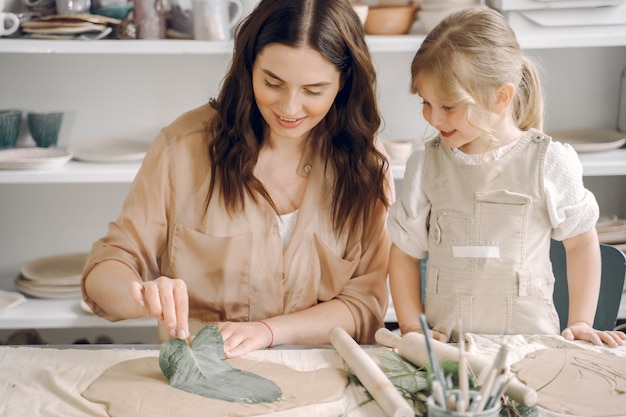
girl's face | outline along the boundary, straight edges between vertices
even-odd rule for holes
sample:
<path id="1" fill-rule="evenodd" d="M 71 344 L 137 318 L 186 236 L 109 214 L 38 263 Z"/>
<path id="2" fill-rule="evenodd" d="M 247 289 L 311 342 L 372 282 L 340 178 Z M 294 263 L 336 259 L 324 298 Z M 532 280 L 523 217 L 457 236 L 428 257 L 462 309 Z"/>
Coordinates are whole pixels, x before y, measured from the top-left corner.
<path id="1" fill-rule="evenodd" d="M 440 134 L 447 146 L 451 148 L 457 148 L 467 154 L 478 153 L 483 151 L 478 140 L 480 138 L 481 132 L 469 123 L 467 117 L 467 105 L 463 104 L 454 106 L 441 101 L 438 97 L 430 82 L 428 77 L 420 76 L 417 81 L 417 88 L 419 96 L 423 99 L 423 107 L 422 112 L 426 121 L 440 132 Z"/>
<path id="2" fill-rule="evenodd" d="M 325 116 L 331 107 L 340 88 L 340 72 L 324 57 L 318 52 L 307 47 L 294 48 L 280 44 L 269 44 L 257 56 L 253 67 L 252 76 L 253 89 L 257 106 L 269 127 L 269 136 L 270 140 L 283 139 L 305 139 L 309 133 Z"/>

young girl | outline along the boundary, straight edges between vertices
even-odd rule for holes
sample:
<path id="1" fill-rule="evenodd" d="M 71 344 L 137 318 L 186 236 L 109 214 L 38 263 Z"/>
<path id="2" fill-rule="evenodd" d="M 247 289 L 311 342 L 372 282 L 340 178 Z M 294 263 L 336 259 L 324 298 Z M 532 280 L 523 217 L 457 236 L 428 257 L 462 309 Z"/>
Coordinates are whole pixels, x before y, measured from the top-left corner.
<path id="1" fill-rule="evenodd" d="M 430 32 L 413 59 L 411 91 L 423 99 L 423 118 L 440 133 L 412 155 L 407 164 L 401 198 L 392 205 L 388 222 L 392 245 L 389 271 L 391 293 L 401 332 L 421 331 L 419 316 L 422 311 L 420 261 L 428 255 L 425 283 L 425 313 L 436 339 L 443 341 L 454 338 L 460 321 L 465 331 L 487 334 L 559 334 L 559 321 L 552 299 L 554 280 L 549 256 L 550 238 L 562 240 L 567 251 L 570 304 L 568 326 L 561 334 L 568 340 L 581 339 L 597 344 L 620 345 L 626 337 L 622 332 L 597 331 L 592 328 L 599 293 L 600 275 L 599 245 L 595 227 L 599 212 L 595 197 L 583 186 L 581 165 L 573 148 L 553 140 L 541 132 L 543 107 L 539 76 L 531 61 L 522 54 L 514 33 L 502 16 L 494 10 L 475 6 L 452 14 Z"/>

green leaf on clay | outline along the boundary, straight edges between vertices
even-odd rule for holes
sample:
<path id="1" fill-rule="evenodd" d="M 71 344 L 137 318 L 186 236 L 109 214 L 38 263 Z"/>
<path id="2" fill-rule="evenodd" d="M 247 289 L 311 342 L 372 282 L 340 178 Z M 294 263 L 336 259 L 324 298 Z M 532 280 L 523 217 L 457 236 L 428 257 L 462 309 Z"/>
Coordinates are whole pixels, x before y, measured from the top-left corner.
<path id="1" fill-rule="evenodd" d="M 170 385 L 181 390 L 209 398 L 238 403 L 267 403 L 279 400 L 282 395 L 282 390 L 273 381 L 250 372 L 234 368 L 225 360 L 222 337 L 217 325 L 208 325 L 198 332 L 191 345 L 185 340 L 174 338 L 168 340 L 161 345 L 159 356 L 159 365 Z"/>
<path id="2" fill-rule="evenodd" d="M 427 372 L 419 369 L 409 362 L 404 360 L 396 352 L 389 351 L 380 358 L 382 364 L 385 369 L 385 373 L 395 387 L 407 392 L 415 394 L 428 388 L 428 383 L 426 378 Z"/>

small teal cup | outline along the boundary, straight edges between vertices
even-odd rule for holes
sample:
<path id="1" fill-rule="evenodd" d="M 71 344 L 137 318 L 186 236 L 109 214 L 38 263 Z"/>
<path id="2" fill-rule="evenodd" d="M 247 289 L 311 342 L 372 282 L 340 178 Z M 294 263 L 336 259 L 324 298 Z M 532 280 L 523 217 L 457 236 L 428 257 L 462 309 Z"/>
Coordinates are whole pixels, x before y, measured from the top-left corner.
<path id="1" fill-rule="evenodd" d="M 15 147 L 19 136 L 22 115 L 22 111 L 13 109 L 9 110 L 0 110 L 0 148 L 2 149 Z"/>
<path id="2" fill-rule="evenodd" d="M 59 133 L 63 118 L 63 112 L 36 113 L 30 111 L 27 115 L 29 129 L 32 137 L 38 147 L 49 147 L 57 145 Z"/>

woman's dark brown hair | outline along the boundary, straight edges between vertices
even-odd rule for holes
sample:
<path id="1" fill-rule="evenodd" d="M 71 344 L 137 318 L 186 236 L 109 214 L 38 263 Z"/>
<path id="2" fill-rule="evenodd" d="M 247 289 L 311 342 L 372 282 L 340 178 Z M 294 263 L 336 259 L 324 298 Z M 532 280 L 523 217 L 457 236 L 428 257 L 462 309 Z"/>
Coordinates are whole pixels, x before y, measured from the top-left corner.
<path id="1" fill-rule="evenodd" d="M 252 84 L 252 68 L 258 54 L 269 44 L 281 44 L 293 47 L 307 46 L 319 52 L 338 69 L 341 75 L 342 87 L 326 117 L 312 130 L 312 137 L 321 141 L 322 158 L 336 171 L 332 202 L 333 227 L 338 233 L 346 228 L 351 233 L 357 231 L 379 200 L 388 207 L 386 172 L 388 164 L 384 156 L 375 148 L 374 139 L 380 125 L 380 117 L 375 97 L 376 79 L 362 25 L 348 0 L 262 0 L 254 11 L 238 26 L 235 36 L 232 63 L 225 77 L 220 95 L 210 103 L 218 111 L 209 131 L 214 138 L 209 147 L 213 173 L 210 184 L 209 199 L 218 191 L 228 211 L 232 213 L 243 209 L 245 194 L 250 195 L 254 200 L 256 191 L 275 208 L 270 196 L 253 172 L 267 126 L 255 103 Z"/>

